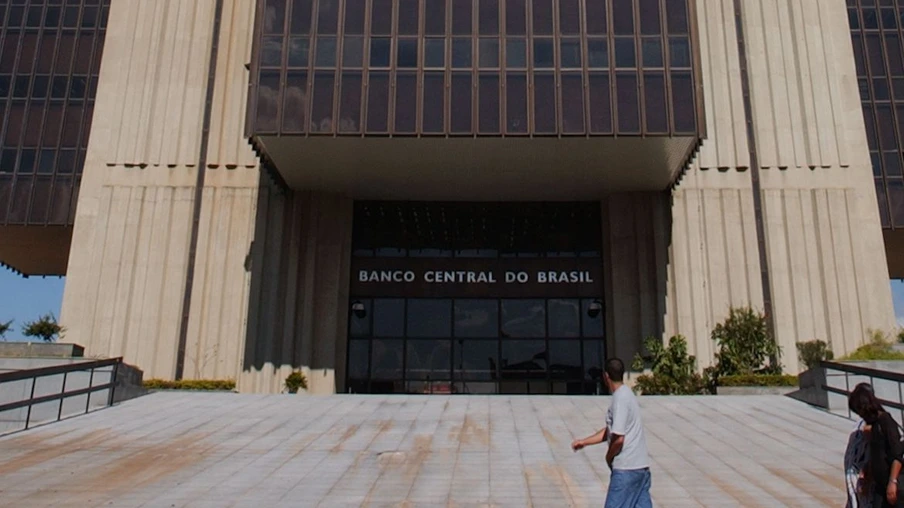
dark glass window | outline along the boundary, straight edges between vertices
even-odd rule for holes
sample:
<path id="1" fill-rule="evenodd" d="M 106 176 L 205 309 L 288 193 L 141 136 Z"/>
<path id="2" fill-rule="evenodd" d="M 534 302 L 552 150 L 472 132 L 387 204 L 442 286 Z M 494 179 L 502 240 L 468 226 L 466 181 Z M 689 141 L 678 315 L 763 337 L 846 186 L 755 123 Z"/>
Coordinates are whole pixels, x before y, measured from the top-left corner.
<path id="1" fill-rule="evenodd" d="M 393 11 L 392 0 L 372 0 L 371 34 L 376 35 L 390 35 L 392 26 L 392 13 Z"/>
<path id="2" fill-rule="evenodd" d="M 560 33 L 563 35 L 578 35 L 581 33 L 580 26 L 580 7 L 579 0 L 559 0 L 559 19 Z"/>
<path id="3" fill-rule="evenodd" d="M 575 338 L 581 336 L 581 323 L 580 325 L 581 312 L 580 301 L 575 299 L 553 299 L 548 301 L 548 315 L 549 330 L 548 334 L 550 338 Z"/>
<path id="4" fill-rule="evenodd" d="M 337 31 L 339 7 L 339 0 L 318 0 L 318 16 L 317 33 L 322 34 L 335 35 Z"/>
<path id="5" fill-rule="evenodd" d="M 434 338 L 451 337 L 452 317 L 452 301 L 448 299 L 409 299 L 408 303 L 407 316 L 407 338 Z"/>
<path id="6" fill-rule="evenodd" d="M 471 39 L 459 38 L 454 38 L 452 41 L 452 68 L 470 68 L 472 64 Z"/>
<path id="7" fill-rule="evenodd" d="M 373 38 L 370 42 L 370 67 L 389 67 L 390 63 L 391 49 L 391 40 L 387 38 Z"/>
<path id="8" fill-rule="evenodd" d="M 315 133 L 329 133 L 333 132 L 333 100 L 335 76 L 332 72 L 318 72 L 314 74 L 313 93 L 311 104 L 311 119 L 310 132 Z"/>
<path id="9" fill-rule="evenodd" d="M 340 110 L 339 133 L 357 133 L 361 131 L 361 126 L 360 122 L 362 102 L 362 76 L 360 72 L 344 72 L 342 78 L 340 100 Z"/>
<path id="10" fill-rule="evenodd" d="M 316 53 L 315 66 L 320 67 L 336 67 L 337 45 L 336 37 L 318 37 L 316 43 Z"/>
<path id="11" fill-rule="evenodd" d="M 648 68 L 663 68 L 662 40 L 658 38 L 644 38 L 642 43 L 643 63 L 643 67 Z"/>
<path id="12" fill-rule="evenodd" d="M 366 0 L 345 0 L 345 22 L 344 31 L 346 35 L 363 35 L 364 31 L 366 14 Z"/>
<path id="13" fill-rule="evenodd" d="M 556 133 L 556 100 L 555 79 L 552 74 L 542 73 L 536 73 L 534 76 L 534 131 L 540 133 Z"/>
<path id="14" fill-rule="evenodd" d="M 618 103 L 618 131 L 621 133 L 640 133 L 639 110 L 637 75 L 633 73 L 620 73 L 616 75 L 616 82 Z"/>
<path id="15" fill-rule="evenodd" d="M 657 35 L 661 34 L 660 17 L 660 9 L 659 0 L 640 0 L 639 9 L 641 32 L 644 35 Z"/>
<path id="16" fill-rule="evenodd" d="M 561 47 L 560 56 L 560 66 L 563 68 L 582 68 L 581 43 L 581 39 L 561 39 L 560 43 Z"/>
<path id="17" fill-rule="evenodd" d="M 407 353 L 406 374 L 406 379 L 427 380 L 439 381 L 451 379 L 451 362 L 452 358 L 451 341 L 447 340 L 408 340 L 406 346 Z"/>
<path id="18" fill-rule="evenodd" d="M 263 38 L 262 45 L 260 53 L 261 57 L 261 65 L 264 67 L 279 67 L 282 62 L 282 49 L 283 37 L 279 36 L 268 36 Z"/>
<path id="19" fill-rule="evenodd" d="M 585 131 L 584 116 L 584 100 L 583 77 L 580 73 L 562 73 L 562 113 L 563 121 L 562 132 L 573 134 L 583 134 Z"/>
<path id="20" fill-rule="evenodd" d="M 652 73 L 648 72 L 644 74 L 644 92 L 645 122 L 647 132 L 656 133 L 667 133 L 669 129 L 667 114 L 667 109 L 665 83 L 664 75 L 660 73 Z"/>
<path id="21" fill-rule="evenodd" d="M 418 0 L 399 0 L 398 17 L 398 34 L 403 35 L 417 35 L 419 27 L 419 13 Z"/>
<path id="22" fill-rule="evenodd" d="M 554 43 L 552 38 L 541 38 L 533 40 L 534 56 L 534 68 L 554 68 Z"/>
<path id="23" fill-rule="evenodd" d="M 293 37 L 289 39 L 288 60 L 288 66 L 296 68 L 307 68 L 309 63 L 310 45 L 309 39 L 305 37 Z"/>
<path id="24" fill-rule="evenodd" d="M 428 72 L 424 74 L 423 99 L 423 107 L 422 128 L 425 133 L 441 133 L 445 131 L 444 124 L 444 105 L 445 91 L 444 74 L 441 72 Z"/>
<path id="25" fill-rule="evenodd" d="M 479 81 L 479 132 L 484 133 L 491 134 L 500 132 L 500 125 L 499 78 L 498 74 L 485 74 L 480 74 Z"/>
<path id="26" fill-rule="evenodd" d="M 672 68 L 689 68 L 691 64 L 690 48 L 688 39 L 681 37 L 673 37 L 669 39 L 670 53 L 670 64 Z"/>
<path id="27" fill-rule="evenodd" d="M 509 35 L 526 35 L 526 0 L 506 0 L 505 4 L 506 16 L 506 33 Z"/>
<path id="28" fill-rule="evenodd" d="M 259 79 L 257 107 L 256 125 L 258 130 L 268 132 L 277 130 L 278 101 L 279 93 L 279 76 L 278 72 L 262 72 Z M 54 83 L 54 92 L 56 92 L 56 80 Z"/>
<path id="29" fill-rule="evenodd" d="M 397 42 L 397 67 L 402 68 L 413 68 L 417 67 L 418 59 L 418 39 L 399 39 Z"/>
<path id="30" fill-rule="evenodd" d="M 455 35 L 470 35 L 472 32 L 472 0 L 452 0 L 452 33 Z"/>
<path id="31" fill-rule="evenodd" d="M 405 301 L 402 299 L 375 299 L 373 302 L 373 332 L 375 337 L 403 337 L 405 333 Z"/>
<path id="32" fill-rule="evenodd" d="M 499 32 L 499 0 L 479 0 L 479 11 L 478 15 L 479 21 L 479 35 L 497 35 Z"/>
<path id="33" fill-rule="evenodd" d="M 511 68 L 522 69 L 527 67 L 527 59 L 526 55 L 527 51 L 526 40 L 522 38 L 512 38 L 506 40 L 506 67 Z"/>
<path id="34" fill-rule="evenodd" d="M 605 39 L 588 39 L 587 43 L 588 47 L 588 66 L 591 68 L 601 68 L 605 69 L 609 67 L 608 41 Z"/>
<path id="35" fill-rule="evenodd" d="M 286 11 L 286 0 L 267 0 L 264 8 L 263 17 L 263 33 L 268 34 L 282 34 L 284 30 Z"/>
<path id="36" fill-rule="evenodd" d="M 371 341 L 363 340 L 350 340 L 348 348 L 348 375 L 350 379 L 363 380 L 369 378 L 370 349 Z"/>
<path id="37" fill-rule="evenodd" d="M 452 77 L 451 98 L 451 131 L 457 133 L 468 133 L 472 132 L 471 119 L 471 92 L 472 86 L 470 73 L 453 73 Z"/>
<path id="38" fill-rule="evenodd" d="M 615 39 L 615 58 L 616 68 L 632 68 L 636 67 L 635 47 L 635 42 L 633 38 L 619 37 Z"/>
<path id="39" fill-rule="evenodd" d="M 288 72 L 284 97 L 284 108 L 282 122 L 282 127 L 283 131 L 293 133 L 293 132 L 302 133 L 307 131 L 305 130 L 308 107 L 307 72 Z"/>
<path id="40" fill-rule="evenodd" d="M 695 102 L 692 78 L 690 73 L 677 72 L 672 74 L 671 78 L 672 92 L 672 102 L 674 109 L 674 127 L 676 132 L 688 133 L 695 132 L 696 128 Z"/>
<path id="41" fill-rule="evenodd" d="M 665 2 L 667 19 L 668 34 L 684 34 L 688 33 L 688 16 L 686 0 L 669 0 Z"/>
<path id="42" fill-rule="evenodd" d="M 346 68 L 359 68 L 363 66 L 363 61 L 364 41 L 362 37 L 351 36 L 353 37 L 345 37 L 343 41 L 343 55 L 342 66 Z"/>
<path id="43" fill-rule="evenodd" d="M 403 356 L 404 346 L 404 341 L 400 340 L 381 339 L 377 339 L 372 342 L 371 374 L 373 379 L 382 380 L 391 380 L 402 379 L 404 360 Z"/>
<path id="44" fill-rule="evenodd" d="M 527 79 L 525 74 L 519 73 L 508 73 L 506 80 L 506 110 L 507 132 L 519 134 L 528 132 L 527 103 Z"/>
<path id="45" fill-rule="evenodd" d="M 606 5 L 606 0 L 585 0 L 586 21 L 587 33 L 598 35 L 606 34 L 608 31 Z"/>
<path id="46" fill-rule="evenodd" d="M 311 33 L 312 17 L 312 10 L 313 4 L 312 0 L 293 0 L 291 10 L 290 33 L 297 35 L 307 35 Z M 279 32 L 282 32 L 281 23 Z"/>
<path id="47" fill-rule="evenodd" d="M 612 118 L 610 99 L 610 81 L 607 73 L 590 73 L 588 91 L 589 89 L 590 129 L 592 133 L 612 133 Z"/>
<path id="48" fill-rule="evenodd" d="M 484 68 L 499 68 L 499 39 L 495 38 L 481 38 L 479 41 L 479 67 Z"/>
<path id="49" fill-rule="evenodd" d="M 414 133 L 416 130 L 417 115 L 416 111 L 417 97 L 417 76 L 413 73 L 400 73 L 396 77 L 395 124 L 395 131 L 402 133 Z"/>
<path id="50" fill-rule="evenodd" d="M 532 22 L 534 35 L 553 35 L 553 7 L 552 0 L 532 0 Z"/>
<path id="51" fill-rule="evenodd" d="M 612 12 L 614 33 L 617 35 L 634 35 L 634 17 L 633 0 L 612 0 Z"/>
<path id="52" fill-rule="evenodd" d="M 446 0 L 425 0 L 425 33 L 428 35 L 445 35 L 446 13 Z"/>
<path id="53" fill-rule="evenodd" d="M 445 64 L 445 39 L 441 38 L 431 38 L 425 39 L 424 56 L 424 66 L 431 68 L 442 68 Z"/>

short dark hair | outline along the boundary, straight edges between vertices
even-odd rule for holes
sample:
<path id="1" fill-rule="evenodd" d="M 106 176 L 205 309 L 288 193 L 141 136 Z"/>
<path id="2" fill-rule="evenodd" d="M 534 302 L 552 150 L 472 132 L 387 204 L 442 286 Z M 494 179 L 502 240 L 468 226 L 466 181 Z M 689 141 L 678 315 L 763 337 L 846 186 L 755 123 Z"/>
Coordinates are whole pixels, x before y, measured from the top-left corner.
<path id="1" fill-rule="evenodd" d="M 612 358 L 606 361 L 605 371 L 611 381 L 616 382 L 622 382 L 624 378 L 625 368 L 623 361 L 618 358 Z"/>
<path id="2" fill-rule="evenodd" d="M 878 399 L 876 397 L 872 386 L 867 383 L 860 383 L 850 392 L 848 403 L 849 409 L 860 416 L 868 423 L 874 423 L 878 418 L 885 411 Z"/>

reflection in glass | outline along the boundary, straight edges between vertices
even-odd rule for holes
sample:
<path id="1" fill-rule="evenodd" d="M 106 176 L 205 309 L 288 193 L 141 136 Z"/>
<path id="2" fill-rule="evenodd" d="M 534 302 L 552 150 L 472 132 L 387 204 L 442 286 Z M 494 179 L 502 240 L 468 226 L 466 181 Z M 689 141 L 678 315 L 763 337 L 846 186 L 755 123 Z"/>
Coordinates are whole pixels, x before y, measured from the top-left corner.
<path id="1" fill-rule="evenodd" d="M 312 0 L 293 0 L 292 4 L 290 29 L 292 34 L 302 35 L 306 35 L 310 33 L 311 22 L 312 18 Z"/>
<path id="2" fill-rule="evenodd" d="M 333 95 L 335 91 L 334 83 L 335 79 L 333 72 L 319 72 L 314 74 L 313 98 L 311 105 L 311 123 L 310 132 L 329 133 L 333 131 Z"/>
<path id="3" fill-rule="evenodd" d="M 495 68 L 499 67 L 499 40 L 496 38 L 483 38 L 479 40 L 479 66 L 482 68 Z"/>
<path id="4" fill-rule="evenodd" d="M 317 40 L 316 56 L 315 65 L 319 67 L 335 67 L 336 63 L 337 43 L 335 37 L 318 37 Z"/>
<path id="5" fill-rule="evenodd" d="M 281 65 L 282 49 L 282 44 L 283 38 L 279 36 L 266 36 L 262 38 L 261 59 L 261 66 L 268 67 L 277 67 Z"/>
<path id="6" fill-rule="evenodd" d="M 471 45 L 471 39 L 455 38 L 452 42 L 452 68 L 470 68 L 472 60 Z"/>
<path id="7" fill-rule="evenodd" d="M 512 133 L 526 133 L 528 125 L 527 114 L 527 79 L 525 75 L 520 73 L 508 73 L 506 80 L 506 110 L 507 132 Z"/>
<path id="8" fill-rule="evenodd" d="M 543 38 L 545 39 L 534 39 L 534 68 L 552 68 L 554 65 L 554 48 L 553 39 Z"/>
<path id="9" fill-rule="evenodd" d="M 501 345 L 501 361 L 499 366 L 501 379 L 545 379 L 548 371 L 549 365 L 545 341 L 541 340 L 502 340 Z"/>
<path id="10" fill-rule="evenodd" d="M 363 66 L 363 37 L 345 37 L 343 45 L 343 56 L 342 65 L 346 68 L 358 68 Z"/>
<path id="11" fill-rule="evenodd" d="M 519 69 L 527 67 L 527 59 L 526 54 L 527 50 L 525 38 L 506 39 L 506 64 L 508 68 L 517 68 Z"/>
<path id="12" fill-rule="evenodd" d="M 548 302 L 549 319 L 549 338 L 557 338 L 580 337 L 581 326 L 580 319 L 580 305 L 578 300 L 568 299 L 553 299 Z"/>
<path id="13" fill-rule="evenodd" d="M 588 39 L 588 64 L 590 68 L 608 68 L 609 66 L 608 43 L 606 39 Z"/>
<path id="14" fill-rule="evenodd" d="M 261 131 L 275 131 L 277 127 L 278 104 L 279 90 L 279 72 L 273 72 L 261 71 L 259 79 L 256 122 L 257 129 Z M 57 80 L 55 77 L 53 93 L 55 97 L 57 92 Z M 65 96 L 65 92 L 61 95 Z"/>
<path id="15" fill-rule="evenodd" d="M 417 67 L 418 59 L 418 43 L 417 39 L 399 39 L 397 42 L 397 67 L 402 68 L 413 68 Z"/>
<path id="16" fill-rule="evenodd" d="M 310 42 L 307 37 L 293 37 L 289 39 L 288 58 L 288 67 L 294 67 L 307 68 L 309 61 L 309 50 Z"/>
<path id="17" fill-rule="evenodd" d="M 387 38 L 372 38 L 370 42 L 370 67 L 389 67 L 390 63 L 391 40 Z"/>
<path id="18" fill-rule="evenodd" d="M 487 381 L 496 379 L 498 372 L 498 352 L 499 342 L 495 340 L 486 341 L 474 340 L 456 340 L 453 347 L 454 351 L 453 365 L 454 373 L 453 378 L 457 380 L 478 380 Z"/>
<path id="19" fill-rule="evenodd" d="M 371 374 L 373 379 L 382 380 L 398 380 L 402 379 L 403 373 L 403 359 L 404 341 L 393 339 L 376 339 L 372 341 L 372 353 Z"/>
<path id="20" fill-rule="evenodd" d="M 356 72 L 349 72 L 343 73 L 342 78 L 340 100 L 340 111 L 339 132 L 346 133 L 353 133 L 360 132 L 361 101 L 362 79 L 360 71 Z"/>
<path id="21" fill-rule="evenodd" d="M 578 39 L 562 39 L 560 43 L 560 64 L 562 68 L 578 68 L 582 67 L 581 48 L 581 41 Z"/>
<path id="22" fill-rule="evenodd" d="M 370 341 L 366 340 L 350 340 L 348 344 L 348 370 L 347 374 L 350 379 L 354 379 L 363 380 L 369 378 L 370 348 Z"/>
<path id="23" fill-rule="evenodd" d="M 454 321 L 455 337 L 463 337 L 494 338 L 498 336 L 498 301 L 494 299 L 490 300 L 456 299 L 454 307 L 455 317 Z"/>
<path id="24" fill-rule="evenodd" d="M 444 74 L 441 72 L 427 72 L 424 74 L 423 109 L 422 128 L 425 133 L 439 133 L 444 132 L 444 105 L 445 91 Z"/>
<path id="25" fill-rule="evenodd" d="M 407 336 L 423 338 L 450 337 L 452 320 L 451 299 L 410 299 L 408 303 L 407 322 Z"/>
<path id="26" fill-rule="evenodd" d="M 404 336 L 404 327 L 405 301 L 402 299 L 375 299 L 373 302 L 373 332 L 375 337 L 390 337 L 395 336 L 399 337 Z"/>
<path id="27" fill-rule="evenodd" d="M 559 379 L 572 379 L 577 380 L 583 378 L 583 373 L 581 351 L 581 342 L 578 340 L 561 340 L 559 341 L 550 341 L 549 348 L 550 377 L 554 380 Z"/>
<path id="28" fill-rule="evenodd" d="M 317 34 L 337 34 L 339 6 L 339 0 L 318 0 L 318 13 Z"/>
<path id="29" fill-rule="evenodd" d="M 643 66 L 646 68 L 659 68 L 663 67 L 662 42 L 660 38 L 644 38 L 642 44 L 642 48 Z"/>
<path id="30" fill-rule="evenodd" d="M 686 68 L 691 66 L 691 60 L 689 42 L 687 38 L 679 37 L 673 37 L 669 39 L 670 55 L 670 64 L 672 68 Z"/>
<path id="31" fill-rule="evenodd" d="M 417 80 L 416 74 L 410 73 L 406 73 L 398 72 L 396 80 L 395 121 L 395 131 L 403 133 L 412 133 L 416 130 Z"/>
<path id="32" fill-rule="evenodd" d="M 451 373 L 450 369 L 452 356 L 451 351 L 451 342 L 447 340 L 408 340 L 407 348 L 406 379 L 435 380 L 449 380 Z"/>
<path id="33" fill-rule="evenodd" d="M 532 299 L 526 300 L 502 300 L 502 331 L 503 337 L 522 338 L 531 338 L 544 337 L 546 333 L 546 306 L 544 300 Z"/>
<path id="34" fill-rule="evenodd" d="M 445 39 L 441 38 L 431 38 L 425 40 L 424 57 L 424 66 L 430 68 L 435 67 L 440 68 L 445 66 Z"/>

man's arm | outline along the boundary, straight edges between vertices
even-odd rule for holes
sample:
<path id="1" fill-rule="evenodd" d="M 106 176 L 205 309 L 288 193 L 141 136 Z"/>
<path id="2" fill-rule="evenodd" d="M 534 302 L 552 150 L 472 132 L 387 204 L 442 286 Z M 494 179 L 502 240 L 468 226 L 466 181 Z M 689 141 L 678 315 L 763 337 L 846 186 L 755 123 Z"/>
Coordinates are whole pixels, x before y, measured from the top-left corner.
<path id="1" fill-rule="evenodd" d="M 576 440 L 572 443 L 572 447 L 574 451 L 580 450 L 587 446 L 596 445 L 601 443 L 607 439 L 608 435 L 608 430 L 609 429 L 605 428 L 586 438 Z"/>
<path id="2" fill-rule="evenodd" d="M 606 461 L 610 468 L 611 468 L 615 457 L 622 451 L 624 444 L 625 440 L 625 436 L 621 435 L 613 434 L 613 438 L 610 444 L 607 452 Z"/>

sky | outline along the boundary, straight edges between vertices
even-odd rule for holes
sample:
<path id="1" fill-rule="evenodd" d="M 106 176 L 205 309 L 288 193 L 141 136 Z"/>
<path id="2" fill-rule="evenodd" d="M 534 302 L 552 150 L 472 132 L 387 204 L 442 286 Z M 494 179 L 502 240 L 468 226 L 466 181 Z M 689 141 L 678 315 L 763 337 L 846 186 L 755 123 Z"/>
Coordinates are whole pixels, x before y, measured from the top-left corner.
<path id="1" fill-rule="evenodd" d="M 59 318 L 64 283 L 65 279 L 58 277 L 36 277 L 24 278 L 5 268 L 0 267 L 0 322 L 4 322 L 14 319 L 13 329 L 5 336 L 6 341 L 22 340 L 21 327 L 27 321 L 33 320 L 46 313 L 51 312 Z M 897 319 L 900 326 L 904 327 L 904 281 L 898 280 L 892 282 L 892 290 Z"/>

